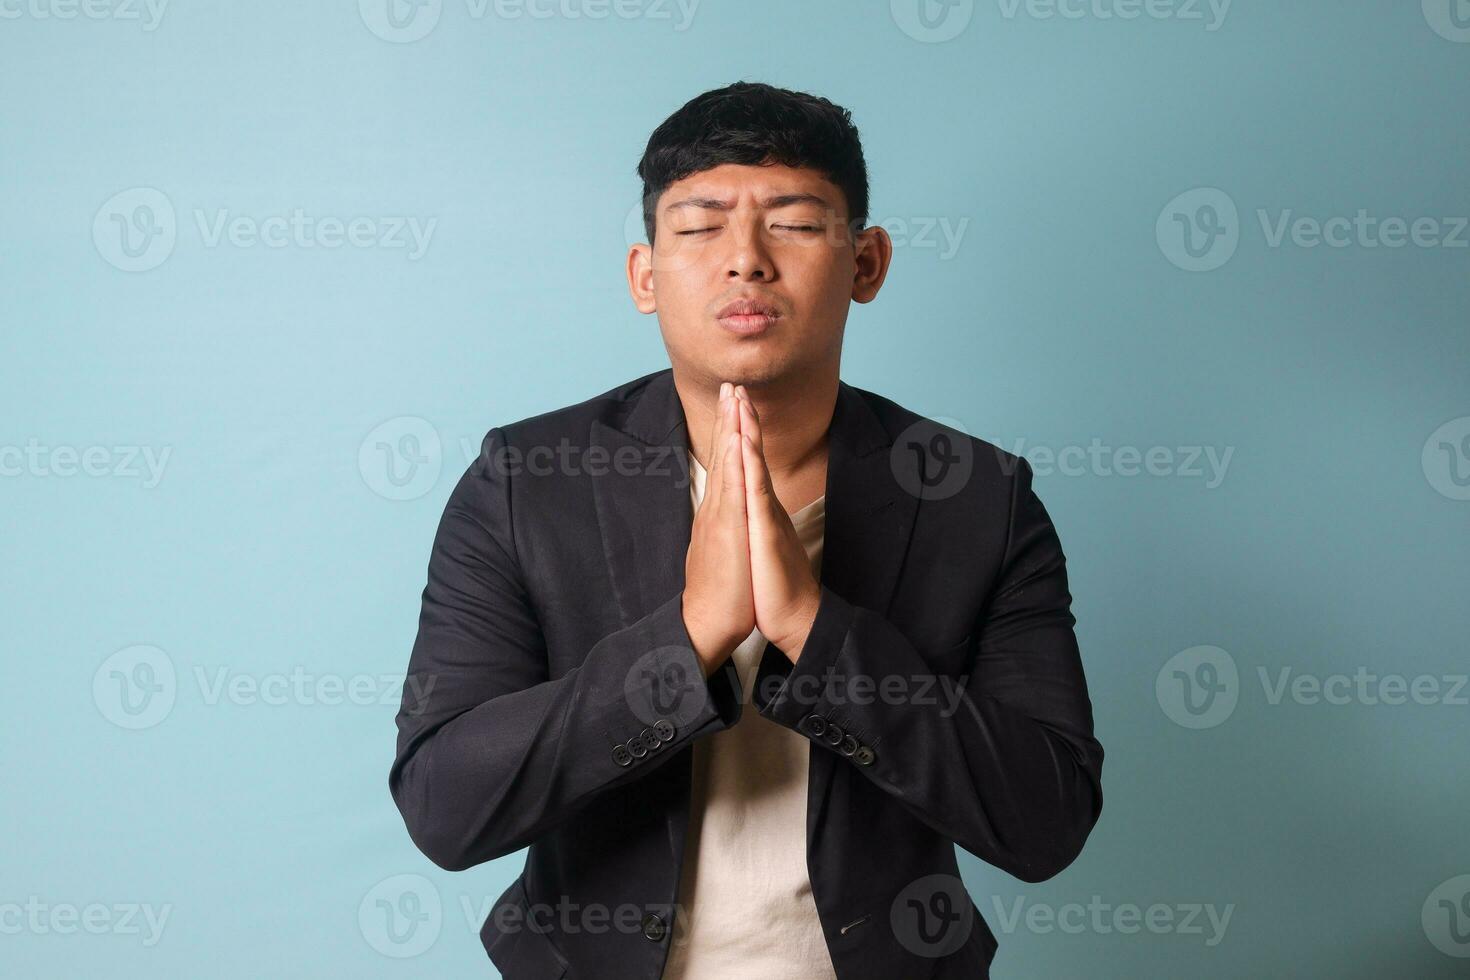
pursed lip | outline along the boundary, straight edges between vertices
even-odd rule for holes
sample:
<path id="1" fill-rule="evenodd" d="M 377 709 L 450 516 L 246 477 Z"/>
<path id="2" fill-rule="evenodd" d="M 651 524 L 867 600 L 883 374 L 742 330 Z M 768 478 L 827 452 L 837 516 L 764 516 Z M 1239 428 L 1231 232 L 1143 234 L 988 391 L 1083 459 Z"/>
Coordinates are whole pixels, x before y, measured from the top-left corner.
<path id="1" fill-rule="evenodd" d="M 777 318 L 781 315 L 779 310 L 771 304 L 762 301 L 751 299 L 741 299 L 732 302 L 723 307 L 716 315 L 717 319 L 723 319 L 733 316 L 767 316 L 773 319 Z"/>

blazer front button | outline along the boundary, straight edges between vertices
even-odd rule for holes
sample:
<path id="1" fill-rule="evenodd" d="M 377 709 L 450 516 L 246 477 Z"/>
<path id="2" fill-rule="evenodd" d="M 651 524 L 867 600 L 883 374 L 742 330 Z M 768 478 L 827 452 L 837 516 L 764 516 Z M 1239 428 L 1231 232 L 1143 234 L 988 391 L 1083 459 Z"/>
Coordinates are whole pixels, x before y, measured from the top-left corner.
<path id="1" fill-rule="evenodd" d="M 625 767 L 632 764 L 633 758 L 625 744 L 619 744 L 612 749 L 612 755 L 615 762 L 620 766 Z"/>
<path id="2" fill-rule="evenodd" d="M 811 735 L 820 737 L 825 731 L 827 727 L 827 722 L 823 717 L 814 713 L 806 716 L 802 721 L 802 725 Z"/>
<path id="3" fill-rule="evenodd" d="M 656 942 L 662 939 L 666 933 L 666 927 L 662 918 L 654 913 L 647 913 L 642 920 L 642 931 L 646 938 Z"/>
<path id="4" fill-rule="evenodd" d="M 875 759 L 875 753 L 871 748 L 865 745 L 861 745 L 857 749 L 853 757 L 858 764 L 865 766 L 871 765 Z"/>
<path id="5" fill-rule="evenodd" d="M 671 741 L 675 735 L 675 727 L 671 722 L 666 719 L 658 719 L 653 726 L 653 730 L 660 741 L 665 742 Z"/>

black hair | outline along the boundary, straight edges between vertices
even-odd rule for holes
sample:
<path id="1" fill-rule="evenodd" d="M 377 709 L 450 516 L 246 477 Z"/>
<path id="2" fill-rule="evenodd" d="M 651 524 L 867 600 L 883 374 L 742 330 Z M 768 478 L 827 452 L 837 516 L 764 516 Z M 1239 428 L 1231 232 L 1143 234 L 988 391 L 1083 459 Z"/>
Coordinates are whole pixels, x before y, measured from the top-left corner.
<path id="1" fill-rule="evenodd" d="M 656 202 L 666 188 L 680 179 L 725 164 L 758 165 L 772 163 L 816 170 L 845 193 L 850 231 L 866 228 L 869 204 L 868 176 L 858 131 L 851 120 L 851 112 L 821 97 L 755 82 L 742 81 L 697 95 L 660 124 L 651 136 L 636 172 L 643 182 L 643 218 L 649 243 L 654 242 Z"/>

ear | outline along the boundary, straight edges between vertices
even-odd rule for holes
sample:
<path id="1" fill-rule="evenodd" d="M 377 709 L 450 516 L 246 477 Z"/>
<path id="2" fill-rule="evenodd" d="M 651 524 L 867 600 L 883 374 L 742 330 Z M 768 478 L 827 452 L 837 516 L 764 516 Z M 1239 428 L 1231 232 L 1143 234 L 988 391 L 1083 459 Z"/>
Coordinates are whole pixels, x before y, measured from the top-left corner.
<path id="1" fill-rule="evenodd" d="M 636 308 L 642 313 L 646 314 L 656 312 L 656 302 L 652 284 L 652 247 L 644 242 L 631 245 L 628 253 L 626 271 L 630 293 Z"/>
<path id="2" fill-rule="evenodd" d="M 890 236 L 880 224 L 865 229 L 855 235 L 855 271 L 853 283 L 852 300 L 866 304 L 876 297 L 885 279 L 892 260 L 893 246 Z"/>

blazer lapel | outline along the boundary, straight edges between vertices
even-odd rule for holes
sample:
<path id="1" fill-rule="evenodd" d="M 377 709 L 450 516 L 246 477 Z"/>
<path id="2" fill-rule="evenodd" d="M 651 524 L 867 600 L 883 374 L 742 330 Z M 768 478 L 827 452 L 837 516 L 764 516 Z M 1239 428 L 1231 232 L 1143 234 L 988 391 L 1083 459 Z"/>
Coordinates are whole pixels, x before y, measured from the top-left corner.
<path id="1" fill-rule="evenodd" d="M 655 375 L 631 401 L 625 415 L 613 426 L 594 419 L 590 440 L 601 454 L 596 461 L 602 472 L 592 480 L 603 547 L 623 627 L 627 627 L 683 588 L 685 559 L 692 528 L 692 506 L 687 427 L 670 368 Z"/>
<path id="2" fill-rule="evenodd" d="M 851 603 L 887 616 L 917 512 L 918 498 L 904 490 L 898 473 L 918 466 L 913 455 L 895 451 L 891 437 L 863 396 L 841 381 L 829 433 L 824 536 L 820 581 Z"/>

